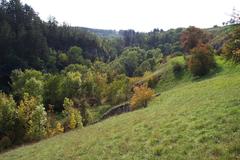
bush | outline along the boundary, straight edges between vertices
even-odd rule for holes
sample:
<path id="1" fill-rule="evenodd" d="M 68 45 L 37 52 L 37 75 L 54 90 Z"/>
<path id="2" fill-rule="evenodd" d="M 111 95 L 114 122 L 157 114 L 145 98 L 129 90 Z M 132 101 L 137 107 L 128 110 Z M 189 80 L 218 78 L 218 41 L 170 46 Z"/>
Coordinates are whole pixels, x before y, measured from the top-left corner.
<path id="1" fill-rule="evenodd" d="M 231 59 L 235 61 L 236 62 L 240 62 L 240 27 L 237 27 L 234 31 L 230 36 L 230 38 L 224 45 L 222 51 L 223 55 L 228 59 Z"/>
<path id="2" fill-rule="evenodd" d="M 134 93 L 130 101 L 130 105 L 132 110 L 134 110 L 141 107 L 145 107 L 147 106 L 147 102 L 151 99 L 154 94 L 154 92 L 150 87 L 149 89 L 145 83 L 144 85 L 135 87 L 134 89 Z"/>
<path id="3" fill-rule="evenodd" d="M 173 64 L 173 72 L 175 76 L 179 74 L 183 69 L 183 66 L 179 63 L 177 62 Z"/>
<path id="4" fill-rule="evenodd" d="M 65 76 L 58 74 L 57 75 L 47 74 L 45 80 L 44 91 L 44 95 L 43 97 L 45 106 L 52 105 L 54 105 L 54 110 L 57 111 L 62 111 L 63 108 L 62 107 L 63 102 L 65 95 L 64 97 L 64 92 L 63 88 L 64 80 Z"/>
<path id="5" fill-rule="evenodd" d="M 21 100 L 17 110 L 18 116 L 18 117 L 24 126 L 25 132 L 25 139 L 30 140 L 38 140 L 45 136 L 46 131 L 47 115 L 45 109 L 38 99 L 29 95 L 30 94 L 25 94 L 23 98 L 23 100 Z"/>
<path id="6" fill-rule="evenodd" d="M 29 121 L 30 127 L 28 132 L 27 133 L 30 138 L 33 139 L 39 140 L 45 136 L 46 132 L 46 128 L 45 128 L 47 120 L 46 114 L 47 115 L 45 110 L 42 104 L 37 106 L 36 106 L 35 110 L 32 113 L 32 120 Z"/>
<path id="7" fill-rule="evenodd" d="M 11 146 L 12 143 L 10 138 L 6 136 L 4 136 L 4 137 L 0 139 L 0 151 L 4 151 L 2 150 L 6 149 Z"/>
<path id="8" fill-rule="evenodd" d="M 78 109 L 74 108 L 74 104 L 72 100 L 68 98 L 65 98 L 64 101 L 64 105 L 63 103 L 64 109 L 63 114 L 65 118 L 65 125 L 64 123 L 65 129 L 73 129 L 78 127 L 82 127 L 83 126 L 82 121 L 82 119 L 80 111 Z"/>
<path id="9" fill-rule="evenodd" d="M 109 100 L 110 104 L 115 105 L 123 102 L 127 100 L 128 99 L 128 95 L 130 90 L 129 84 L 129 80 L 125 75 L 121 75 L 119 76 L 110 84 L 109 85 L 107 92 L 108 98 L 108 102 Z"/>
<path id="10" fill-rule="evenodd" d="M 212 49 L 207 45 L 203 44 L 201 44 L 191 50 L 190 52 L 191 54 L 188 58 L 187 64 L 190 71 L 194 76 L 202 76 L 207 74 L 210 70 L 211 69 L 215 67 L 215 62 Z"/>
<path id="11" fill-rule="evenodd" d="M 153 75 L 148 81 L 148 86 L 152 88 L 156 86 L 157 85 L 159 80 L 160 80 L 160 75 Z"/>
<path id="12" fill-rule="evenodd" d="M 64 132 L 64 128 L 61 122 L 60 122 L 56 120 L 56 115 L 53 110 L 52 106 L 49 106 L 48 112 L 46 113 L 48 113 L 47 120 L 46 132 L 48 137 L 52 137 L 53 136 Z"/>
<path id="13" fill-rule="evenodd" d="M 9 96 L 4 93 L 0 92 L 0 134 L 3 133 L 3 134 L 9 136 L 12 140 L 14 137 L 14 129 L 16 117 L 16 105 L 15 101 L 14 101 L 12 96 Z"/>

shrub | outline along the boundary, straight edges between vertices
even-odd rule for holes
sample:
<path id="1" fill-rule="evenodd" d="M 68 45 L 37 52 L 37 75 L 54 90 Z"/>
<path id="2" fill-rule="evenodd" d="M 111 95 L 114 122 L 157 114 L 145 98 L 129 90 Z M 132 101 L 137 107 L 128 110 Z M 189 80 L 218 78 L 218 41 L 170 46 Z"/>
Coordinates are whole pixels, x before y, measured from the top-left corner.
<path id="1" fill-rule="evenodd" d="M 56 115 L 53 110 L 53 106 L 50 105 L 48 110 L 47 112 L 48 116 L 47 114 L 47 119 L 46 132 L 48 137 L 50 137 L 64 132 L 64 128 L 61 122 L 57 121 L 56 119 Z"/>
<path id="2" fill-rule="evenodd" d="M 157 85 L 159 80 L 160 80 L 160 75 L 153 75 L 148 81 L 148 86 L 152 88 L 156 86 Z"/>
<path id="3" fill-rule="evenodd" d="M 175 76 L 179 74 L 183 69 L 183 66 L 179 63 L 177 62 L 173 64 L 173 72 Z"/>
<path id="4" fill-rule="evenodd" d="M 222 51 L 223 55 L 228 59 L 231 59 L 235 61 L 236 62 L 240 62 L 240 27 L 237 27 L 230 36 L 230 38 L 224 45 Z"/>
<path id="5" fill-rule="evenodd" d="M 64 127 L 65 125 L 66 129 L 73 129 L 78 127 L 82 127 L 83 126 L 82 121 L 82 119 L 80 111 L 78 109 L 74 108 L 74 104 L 72 100 L 68 98 L 65 98 L 64 101 L 64 105 L 63 103 L 64 109 L 63 114 L 65 118 L 65 122 Z"/>
<path id="6" fill-rule="evenodd" d="M 46 132 L 46 128 L 45 128 L 47 120 L 46 114 L 47 115 L 45 110 L 42 104 L 37 106 L 36 107 L 33 111 L 32 114 L 32 118 L 29 122 L 29 129 L 27 133 L 28 136 L 32 139 L 34 139 L 39 140 L 45 136 Z"/>
<path id="7" fill-rule="evenodd" d="M 210 70 L 211 69 L 215 67 L 215 62 L 212 49 L 207 45 L 203 44 L 201 44 L 194 48 L 190 51 L 191 54 L 188 59 L 187 64 L 190 71 L 194 76 L 202 76 L 208 73 Z"/>
<path id="8" fill-rule="evenodd" d="M 54 122 L 55 126 L 52 126 L 49 122 L 47 125 L 46 132 L 48 137 L 51 137 L 64 132 L 64 128 L 62 124 L 60 122 L 56 121 Z"/>
<path id="9" fill-rule="evenodd" d="M 55 127 L 56 134 L 63 133 L 64 132 L 64 128 L 62 124 L 59 122 L 56 123 L 56 129 Z"/>
<path id="10" fill-rule="evenodd" d="M 4 150 L 5 149 L 6 149 L 11 146 L 12 143 L 10 138 L 6 136 L 5 136 L 1 138 L 0 141 L 0 151 Z"/>
<path id="11" fill-rule="evenodd" d="M 47 115 L 45 110 L 43 106 L 37 98 L 33 97 L 28 94 L 25 94 L 23 98 L 23 100 L 21 100 L 17 110 L 18 116 L 18 117 L 24 126 L 26 134 L 25 135 L 25 139 L 30 140 L 38 140 L 43 137 L 44 137 L 46 129 L 45 127 L 47 122 Z"/>
<path id="12" fill-rule="evenodd" d="M 154 92 L 150 87 L 149 89 L 145 83 L 144 85 L 135 87 L 134 89 L 134 93 L 130 101 L 130 105 L 132 110 L 134 110 L 141 107 L 145 107 L 147 106 L 147 102 L 151 99 L 154 94 Z"/>
<path id="13" fill-rule="evenodd" d="M 64 97 L 65 92 L 63 88 L 64 81 L 65 77 L 63 75 L 57 74 L 58 75 L 47 74 L 46 76 L 44 88 L 44 93 L 43 100 L 44 98 L 44 103 L 46 106 L 50 104 L 53 105 L 54 105 L 54 110 L 57 111 L 62 111 L 63 108 L 62 107 L 63 102 L 65 95 Z"/>
<path id="14" fill-rule="evenodd" d="M 129 89 L 130 89 L 129 84 L 129 80 L 125 75 L 121 75 L 119 76 L 110 84 L 109 85 L 107 92 L 108 98 L 108 102 L 109 100 L 110 104 L 115 105 L 123 102 L 127 100 L 128 99 Z"/>
<path id="15" fill-rule="evenodd" d="M 69 97 L 72 98 L 76 95 L 80 93 L 78 92 L 81 92 L 82 82 L 82 75 L 78 72 L 67 72 L 65 76 L 66 76 L 64 80 L 63 88 L 62 88 L 64 92 L 65 97 Z"/>
<path id="16" fill-rule="evenodd" d="M 12 140 L 14 135 L 13 135 L 15 123 L 16 117 L 16 105 L 15 101 L 14 101 L 12 96 L 9 96 L 4 93 L 0 92 L 0 130 L 3 134 L 9 136 Z"/>

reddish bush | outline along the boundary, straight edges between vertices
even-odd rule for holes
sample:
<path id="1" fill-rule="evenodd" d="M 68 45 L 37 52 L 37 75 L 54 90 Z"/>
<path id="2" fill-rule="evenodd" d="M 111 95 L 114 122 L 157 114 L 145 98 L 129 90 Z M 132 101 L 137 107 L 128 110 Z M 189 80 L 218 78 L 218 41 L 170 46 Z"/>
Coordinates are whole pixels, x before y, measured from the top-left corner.
<path id="1" fill-rule="evenodd" d="M 191 50 L 190 53 L 191 54 L 189 57 L 187 62 L 188 68 L 193 75 L 196 76 L 201 76 L 207 74 L 210 70 L 210 69 L 215 67 L 215 62 L 212 49 L 208 45 L 202 44 L 199 45 Z"/>

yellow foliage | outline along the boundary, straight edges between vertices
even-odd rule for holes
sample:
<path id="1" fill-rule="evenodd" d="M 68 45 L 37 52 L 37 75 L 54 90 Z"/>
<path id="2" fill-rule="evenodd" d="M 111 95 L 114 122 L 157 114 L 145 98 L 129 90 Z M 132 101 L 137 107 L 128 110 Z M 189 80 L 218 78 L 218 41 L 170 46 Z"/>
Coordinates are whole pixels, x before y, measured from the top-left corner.
<path id="1" fill-rule="evenodd" d="M 55 129 L 57 133 L 63 133 L 64 132 L 64 128 L 60 122 L 57 122 L 56 127 Z"/>
<path id="2" fill-rule="evenodd" d="M 75 115 L 74 112 L 71 112 L 70 114 L 69 127 L 71 129 L 77 128 L 76 127 L 76 125 L 77 123 L 75 119 Z"/>
<path id="3" fill-rule="evenodd" d="M 144 85 L 135 87 L 134 89 L 134 93 L 130 101 L 130 105 L 132 110 L 136 109 L 140 107 L 146 107 L 147 103 L 152 97 L 154 95 L 154 91 L 150 88 L 149 89 L 145 83 Z"/>
<path id="4" fill-rule="evenodd" d="M 50 125 L 52 124 L 48 123 L 47 126 L 47 136 L 50 137 L 51 137 L 64 132 L 64 128 L 62 124 L 61 123 L 57 121 L 56 124 L 55 128 Z"/>

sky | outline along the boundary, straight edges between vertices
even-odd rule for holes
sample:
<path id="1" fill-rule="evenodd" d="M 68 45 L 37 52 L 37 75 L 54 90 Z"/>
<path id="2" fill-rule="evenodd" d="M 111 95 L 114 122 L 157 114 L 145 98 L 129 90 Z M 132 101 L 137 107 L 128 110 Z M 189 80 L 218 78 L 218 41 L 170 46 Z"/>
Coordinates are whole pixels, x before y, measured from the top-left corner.
<path id="1" fill-rule="evenodd" d="M 147 32 L 157 28 L 167 30 L 173 28 L 193 26 L 204 28 L 208 28 L 217 25 L 222 25 L 222 23 L 230 19 L 230 15 L 232 12 L 233 8 L 240 9 L 240 0 L 22 0 L 22 2 L 31 5 L 43 20 L 47 21 L 50 15 L 56 17 L 57 21 L 60 23 L 64 22 L 72 26 L 77 26 L 102 29 L 112 29 L 116 30 L 125 29 L 132 29 L 139 31 Z"/>

